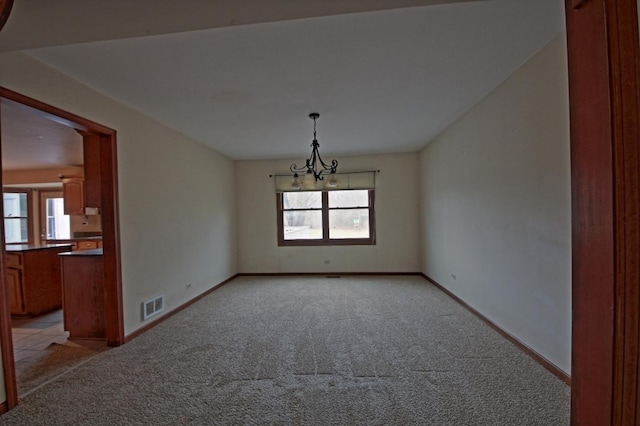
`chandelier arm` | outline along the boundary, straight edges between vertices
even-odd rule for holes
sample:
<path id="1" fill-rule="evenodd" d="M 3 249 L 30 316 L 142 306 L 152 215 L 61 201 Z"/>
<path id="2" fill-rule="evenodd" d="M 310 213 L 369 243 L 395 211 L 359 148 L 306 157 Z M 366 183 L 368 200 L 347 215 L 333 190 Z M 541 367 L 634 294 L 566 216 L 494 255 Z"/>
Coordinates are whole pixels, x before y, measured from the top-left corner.
<path id="1" fill-rule="evenodd" d="M 322 175 L 327 172 L 336 173 L 337 169 L 338 163 L 335 159 L 331 161 L 330 165 L 324 162 L 321 157 L 319 151 L 319 144 L 317 140 L 316 125 L 316 120 L 320 115 L 316 113 L 312 113 L 308 116 L 314 121 L 313 136 L 313 140 L 311 144 L 312 151 L 310 157 L 306 159 L 306 163 L 304 167 L 298 167 L 295 163 L 290 165 L 290 171 L 294 174 L 294 178 L 297 178 L 297 172 L 304 172 L 308 174 L 313 174 L 316 181 L 325 179 Z M 322 169 L 318 171 L 317 168 L 319 162 Z"/>
<path id="2" fill-rule="evenodd" d="M 294 173 L 305 171 L 305 172 L 309 169 L 307 168 L 309 167 L 305 166 L 298 168 L 296 164 L 294 163 L 295 164 L 291 164 L 290 169 L 291 172 Z"/>
<path id="3" fill-rule="evenodd" d="M 318 158 L 323 168 L 323 171 L 330 170 L 331 173 L 335 173 L 337 169 L 338 163 L 335 159 L 331 161 L 330 165 L 324 162 L 318 152 Z"/>

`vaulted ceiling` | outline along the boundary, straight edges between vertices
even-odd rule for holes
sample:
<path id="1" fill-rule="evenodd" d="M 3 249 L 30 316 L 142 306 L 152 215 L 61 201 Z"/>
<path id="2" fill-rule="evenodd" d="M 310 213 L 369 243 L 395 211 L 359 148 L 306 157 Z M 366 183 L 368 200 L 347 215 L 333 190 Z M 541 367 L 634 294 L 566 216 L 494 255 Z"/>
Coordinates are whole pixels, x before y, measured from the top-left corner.
<path id="1" fill-rule="evenodd" d="M 179 2 L 149 0 L 97 2 L 78 0 L 14 2 L 12 14 L 0 35 L 0 51 L 20 50 L 74 78 L 233 159 L 294 158 L 308 156 L 313 127 L 308 113 L 319 112 L 318 135 L 323 156 L 414 151 L 421 148 L 490 92 L 564 29 L 563 0 L 478 0 L 474 1 L 416 0 L 333 0 L 329 1 L 245 0 L 183 0 Z"/>

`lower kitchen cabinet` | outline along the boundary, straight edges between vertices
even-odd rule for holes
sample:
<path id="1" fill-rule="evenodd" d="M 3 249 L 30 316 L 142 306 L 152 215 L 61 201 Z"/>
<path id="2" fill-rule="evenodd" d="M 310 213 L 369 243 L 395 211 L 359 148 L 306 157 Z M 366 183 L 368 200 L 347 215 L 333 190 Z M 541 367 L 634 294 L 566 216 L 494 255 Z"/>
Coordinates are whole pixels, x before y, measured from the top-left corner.
<path id="1" fill-rule="evenodd" d="M 100 242 L 101 244 L 101 241 L 95 240 L 79 240 L 81 241 L 77 241 L 77 250 L 86 250 L 95 249 L 99 247 L 98 243 Z"/>
<path id="2" fill-rule="evenodd" d="M 57 244 L 55 245 L 8 245 L 6 257 L 6 273 L 10 311 L 12 315 L 29 317 L 39 315 L 62 307 L 62 284 L 60 266 L 58 254 L 71 250 L 71 244 Z"/>
<path id="3" fill-rule="evenodd" d="M 71 339 L 97 339 L 101 340 L 106 338 L 105 303 L 102 248 L 93 250 L 82 250 L 60 254 L 60 259 L 62 267 L 64 328 L 68 331 Z"/>
<path id="4" fill-rule="evenodd" d="M 24 306 L 24 300 L 22 292 L 22 282 L 21 271 L 10 267 L 7 271 L 7 283 L 9 298 L 10 312 L 13 314 L 23 313 L 25 311 Z"/>

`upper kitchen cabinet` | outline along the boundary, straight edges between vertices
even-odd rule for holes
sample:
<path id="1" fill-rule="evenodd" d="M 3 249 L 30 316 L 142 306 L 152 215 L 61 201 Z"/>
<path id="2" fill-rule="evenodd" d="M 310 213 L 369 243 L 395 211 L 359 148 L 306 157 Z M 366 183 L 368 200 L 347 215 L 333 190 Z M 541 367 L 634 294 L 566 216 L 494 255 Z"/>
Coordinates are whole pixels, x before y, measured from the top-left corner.
<path id="1" fill-rule="evenodd" d="M 64 210 L 64 214 L 69 215 L 76 215 L 85 214 L 85 199 L 84 178 L 77 176 L 61 176 L 63 187 Z"/>
<path id="2" fill-rule="evenodd" d="M 101 197 L 101 175 L 100 166 L 101 162 L 100 153 L 100 135 L 81 133 L 83 137 L 84 172 L 84 183 L 85 207 L 92 207 L 98 209 L 98 214 L 102 206 Z"/>
<path id="3" fill-rule="evenodd" d="M 68 215 L 78 215 L 99 214 L 101 209 L 101 184 L 100 161 L 100 139 L 98 135 L 91 134 L 79 131 L 83 138 L 84 176 L 60 176 L 63 184 L 64 213 Z"/>

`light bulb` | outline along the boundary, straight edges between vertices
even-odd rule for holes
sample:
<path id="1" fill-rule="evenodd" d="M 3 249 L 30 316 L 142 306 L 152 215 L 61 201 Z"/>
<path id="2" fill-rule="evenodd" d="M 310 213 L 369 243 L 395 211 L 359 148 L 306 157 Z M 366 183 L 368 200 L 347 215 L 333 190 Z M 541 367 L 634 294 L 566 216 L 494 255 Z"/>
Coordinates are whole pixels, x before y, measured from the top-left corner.
<path id="1" fill-rule="evenodd" d="M 301 186 L 298 174 L 296 172 L 291 183 L 291 187 L 294 189 L 300 189 Z"/>
<path id="2" fill-rule="evenodd" d="M 332 187 L 337 187 L 339 183 L 339 181 L 335 173 L 331 173 L 327 181 L 327 186 Z"/>

